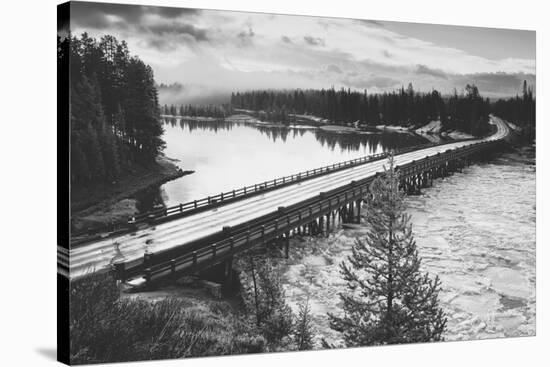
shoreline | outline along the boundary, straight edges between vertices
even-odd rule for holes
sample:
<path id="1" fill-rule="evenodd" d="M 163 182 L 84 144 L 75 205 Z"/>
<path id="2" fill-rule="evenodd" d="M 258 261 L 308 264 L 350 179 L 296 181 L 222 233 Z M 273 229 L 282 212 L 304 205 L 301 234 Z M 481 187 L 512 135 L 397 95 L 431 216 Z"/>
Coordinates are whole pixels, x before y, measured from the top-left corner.
<path id="1" fill-rule="evenodd" d="M 222 118 L 217 118 L 197 116 L 162 115 L 163 118 L 180 118 L 205 123 L 222 122 L 250 124 L 254 126 L 277 127 L 292 129 L 310 129 L 319 130 L 341 134 L 374 134 L 391 133 L 410 134 L 419 136 L 430 142 L 440 142 L 444 140 L 454 141 L 475 138 L 474 136 L 468 134 L 457 130 L 445 131 L 441 131 L 441 124 L 433 124 L 439 121 L 433 121 L 421 127 L 409 126 L 387 125 L 366 126 L 355 123 L 339 124 L 330 120 L 308 115 L 292 115 L 299 119 L 288 124 L 265 121 L 248 114 L 254 112 L 246 110 L 237 110 L 238 113 Z"/>
<path id="2" fill-rule="evenodd" d="M 143 191 L 155 186 L 159 186 L 165 183 L 192 173 L 194 171 L 185 171 L 174 162 L 179 162 L 162 154 L 156 158 L 156 163 L 153 167 L 143 168 L 130 173 L 111 185 L 105 184 L 97 186 L 92 189 L 82 189 L 75 193 L 71 193 L 71 213 L 71 231 L 76 232 L 98 229 L 106 225 L 123 221 L 138 212 L 136 195 Z"/>

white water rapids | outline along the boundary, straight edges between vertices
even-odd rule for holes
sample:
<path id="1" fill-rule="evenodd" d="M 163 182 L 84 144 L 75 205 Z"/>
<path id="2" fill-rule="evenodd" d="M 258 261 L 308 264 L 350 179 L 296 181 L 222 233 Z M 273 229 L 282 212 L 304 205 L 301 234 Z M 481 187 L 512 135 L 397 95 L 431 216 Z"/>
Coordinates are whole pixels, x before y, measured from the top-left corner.
<path id="1" fill-rule="evenodd" d="M 508 155 L 487 163 L 473 165 L 447 178 L 434 181 L 433 187 L 424 189 L 422 195 L 407 197 L 407 211 L 412 217 L 413 230 L 422 260 L 423 270 L 440 277 L 442 282 L 441 303 L 448 317 L 445 340 L 462 340 L 535 335 L 535 166 Z M 365 229 L 340 229 L 330 234 L 330 238 L 296 238 L 291 241 L 290 260 L 280 260 L 287 301 L 294 310 L 308 295 L 317 335 L 338 344 L 341 337 L 328 326 L 327 312 L 340 313 L 340 300 L 337 294 L 344 288 L 338 264 L 350 254 L 354 239 L 361 236 Z"/>

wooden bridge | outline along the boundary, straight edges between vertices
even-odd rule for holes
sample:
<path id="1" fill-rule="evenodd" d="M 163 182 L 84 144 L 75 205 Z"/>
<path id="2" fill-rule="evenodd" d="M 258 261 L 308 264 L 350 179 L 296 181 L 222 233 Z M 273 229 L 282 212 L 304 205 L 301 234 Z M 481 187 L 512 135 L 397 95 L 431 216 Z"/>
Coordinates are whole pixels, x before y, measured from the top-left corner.
<path id="1" fill-rule="evenodd" d="M 214 265 L 223 264 L 226 274 L 230 274 L 234 255 L 252 247 L 272 241 L 281 243 L 287 256 L 289 249 L 289 238 L 295 234 L 327 234 L 338 222 L 359 222 L 362 201 L 371 183 L 387 163 L 385 153 L 340 163 L 284 177 L 137 216 L 124 225 L 105 233 L 72 243 L 70 251 L 58 246 L 58 272 L 72 279 L 99 271 L 114 271 L 119 279 L 144 281 L 150 283 L 170 275 L 193 274 Z M 509 127 L 498 118 L 490 117 L 496 132 L 485 138 L 418 147 L 396 152 L 394 160 L 400 174 L 402 186 L 407 193 L 417 192 L 422 187 L 429 186 L 434 178 L 445 176 L 465 166 L 469 161 L 495 147 L 509 134 Z"/>

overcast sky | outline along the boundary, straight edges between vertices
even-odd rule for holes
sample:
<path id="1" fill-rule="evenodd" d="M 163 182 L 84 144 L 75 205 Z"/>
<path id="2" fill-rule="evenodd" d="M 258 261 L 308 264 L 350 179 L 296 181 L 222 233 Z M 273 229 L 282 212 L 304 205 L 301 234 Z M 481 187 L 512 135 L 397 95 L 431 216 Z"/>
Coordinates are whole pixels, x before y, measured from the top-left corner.
<path id="1" fill-rule="evenodd" d="M 534 84 L 535 74 L 535 32 L 527 31 L 361 20 L 174 8 L 71 2 L 71 30 L 76 36 L 85 31 L 98 38 L 107 33 L 127 41 L 131 52 L 152 66 L 158 83 L 180 82 L 184 87 L 177 99 L 191 103 L 196 97 L 257 88 L 326 88 L 330 86 L 363 89 L 373 92 L 393 90 L 411 82 L 416 89 L 427 91 L 435 88 L 447 94 L 455 88 L 462 90 L 467 83 L 475 83 L 483 94 L 491 97 L 513 95 L 519 92 L 524 78 Z M 164 95 L 165 102 L 169 102 L 169 95 Z"/>

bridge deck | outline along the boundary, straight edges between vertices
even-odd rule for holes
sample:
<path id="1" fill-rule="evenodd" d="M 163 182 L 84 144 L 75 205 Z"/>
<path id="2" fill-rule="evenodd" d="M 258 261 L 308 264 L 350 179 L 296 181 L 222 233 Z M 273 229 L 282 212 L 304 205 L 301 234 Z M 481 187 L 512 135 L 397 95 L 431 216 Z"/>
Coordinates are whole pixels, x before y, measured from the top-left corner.
<path id="1" fill-rule="evenodd" d="M 206 211 L 152 226 L 129 234 L 108 238 L 70 250 L 70 278 L 76 278 L 90 272 L 110 267 L 113 262 L 122 260 L 129 262 L 143 257 L 145 252 L 157 252 L 184 245 L 198 239 L 220 232 L 224 226 L 234 226 L 273 212 L 281 206 L 289 206 L 316 196 L 320 193 L 336 189 L 353 181 L 363 179 L 382 171 L 386 160 L 381 160 L 354 167 L 315 178 L 234 202 Z M 497 118 L 492 118 L 492 123 L 497 126 L 497 132 L 488 138 L 446 144 L 397 155 L 395 157 L 395 164 L 400 166 L 436 154 L 484 141 L 500 140 L 508 134 L 509 130 L 506 124 Z"/>

